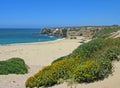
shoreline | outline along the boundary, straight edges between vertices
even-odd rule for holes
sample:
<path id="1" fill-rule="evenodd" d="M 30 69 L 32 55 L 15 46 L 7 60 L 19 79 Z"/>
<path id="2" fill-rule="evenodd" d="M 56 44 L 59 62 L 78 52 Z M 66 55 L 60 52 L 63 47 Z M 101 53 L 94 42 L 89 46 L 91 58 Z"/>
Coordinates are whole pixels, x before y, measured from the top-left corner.
<path id="1" fill-rule="evenodd" d="M 14 57 L 19 57 L 24 59 L 25 58 L 29 59 L 29 57 L 31 61 L 32 57 L 35 58 L 35 57 L 40 58 L 42 57 L 37 53 L 41 53 L 41 54 L 44 58 L 45 53 L 47 54 L 45 55 L 49 54 L 53 59 L 54 56 L 54 61 L 55 59 L 55 57 L 59 56 L 60 57 L 70 54 L 68 53 L 69 47 L 71 51 L 71 49 L 72 49 L 71 53 L 75 48 L 74 47 L 76 47 L 77 49 L 76 45 L 78 46 L 82 43 L 78 42 L 81 40 L 74 39 L 76 40 L 72 39 L 74 40 L 68 39 L 64 39 L 62 40 L 43 42 L 26 43 L 13 44 L 5 45 L 0 45 L 0 56 L 1 56 L 0 60 L 4 59 L 2 60 L 4 60 Z M 57 53 L 55 52 L 49 52 L 53 50 L 52 49 L 57 49 L 56 51 L 60 52 L 61 54 L 53 56 L 54 53 Z M 64 51 L 67 51 L 67 54 L 64 54 Z M 64 47 L 64 50 L 62 51 L 61 47 L 62 48 Z M 65 49 L 66 46 L 68 46 L 68 51 L 67 49 L 66 47 Z M 27 63 L 28 61 L 26 60 L 25 62 Z M 46 59 L 47 57 L 48 56 L 45 56 Z M 61 46 L 62 44 L 63 46 Z M 72 47 L 70 46 L 74 46 Z M 37 61 L 36 63 L 38 63 Z M 69 44 L 70 43 L 72 44 Z M 48 50 L 49 49 L 51 50 Z"/>
<path id="2" fill-rule="evenodd" d="M 46 41 L 33 42 L 20 43 L 16 43 L 8 44 L 0 44 L 0 46 L 4 46 L 17 45 L 22 45 L 26 44 L 24 45 L 29 44 L 33 44 L 46 43 L 53 42 L 65 40 L 67 38 L 61 38 L 59 39 Z"/>

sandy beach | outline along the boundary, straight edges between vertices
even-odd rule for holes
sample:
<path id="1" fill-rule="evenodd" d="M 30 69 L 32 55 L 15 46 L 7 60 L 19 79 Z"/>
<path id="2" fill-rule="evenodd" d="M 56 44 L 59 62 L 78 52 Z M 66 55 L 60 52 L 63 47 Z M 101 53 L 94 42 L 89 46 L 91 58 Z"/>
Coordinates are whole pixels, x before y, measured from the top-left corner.
<path id="1" fill-rule="evenodd" d="M 32 43 L 20 44 L 6 45 L 0 46 L 0 60 L 5 60 L 14 57 L 18 57 L 23 58 L 26 64 L 30 67 L 29 72 L 28 74 L 22 75 L 17 75 L 13 74 L 7 75 L 0 75 L 0 88 L 25 88 L 25 82 L 28 77 L 34 74 L 44 66 L 48 65 L 54 60 L 62 56 L 68 55 L 69 54 L 81 44 L 79 42 L 82 40 L 74 40 L 64 39 L 66 40 L 56 41 L 49 42 L 37 43 Z M 120 69 L 120 63 L 118 62 L 114 62 L 114 68 L 115 72 L 107 78 L 105 80 L 92 83 L 86 84 L 75 84 L 74 83 L 73 88 L 119 88 L 120 76 L 120 72 L 119 67 Z M 67 85 L 69 84 L 64 83 L 62 84 L 53 86 L 52 88 L 69 88 L 71 87 Z"/>
<path id="2" fill-rule="evenodd" d="M 0 58 L 1 56 L 0 60 L 3 61 L 1 60 L 6 60 L 13 57 L 18 57 L 23 58 L 26 64 L 30 67 L 29 72 L 28 74 L 22 75 L 16 75 L 12 74 L 8 75 L 0 75 L 0 88 L 25 88 L 25 85 L 24 84 L 27 78 L 35 73 L 39 70 L 44 66 L 48 65 L 54 60 L 62 56 L 68 55 L 69 54 L 76 48 L 80 45 L 79 41 L 81 40 L 68 40 L 64 39 L 66 40 L 56 41 L 47 42 L 39 43 L 32 43 L 20 44 L 6 45 L 0 46 Z"/>

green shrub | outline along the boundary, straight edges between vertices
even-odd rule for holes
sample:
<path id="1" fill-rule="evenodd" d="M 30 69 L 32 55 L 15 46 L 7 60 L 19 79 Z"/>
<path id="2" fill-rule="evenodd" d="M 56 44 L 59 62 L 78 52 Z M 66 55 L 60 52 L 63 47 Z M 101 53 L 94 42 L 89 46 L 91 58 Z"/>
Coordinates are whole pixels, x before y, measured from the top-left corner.
<path id="1" fill-rule="evenodd" d="M 74 68 L 74 73 L 73 74 L 75 81 L 80 82 L 78 83 L 85 82 L 91 82 L 97 80 L 102 79 L 109 76 L 107 75 L 110 74 L 112 71 L 111 67 L 112 68 L 111 62 L 107 60 L 103 59 L 98 60 L 94 59 L 91 60 L 88 60 L 80 65 L 79 64 L 75 70 Z"/>
<path id="2" fill-rule="evenodd" d="M 120 47 L 114 46 L 104 51 L 100 54 L 99 53 L 98 58 L 102 58 L 100 57 L 107 59 L 111 60 L 111 61 L 115 60 L 119 60 L 120 58 L 118 58 L 118 55 L 120 55 Z"/>
<path id="3" fill-rule="evenodd" d="M 29 86 L 30 88 L 37 87 L 36 83 L 38 82 L 36 82 L 37 80 L 36 81 L 34 77 L 29 77 L 31 78 L 27 79 L 26 86 Z"/>
<path id="4" fill-rule="evenodd" d="M 93 61 L 90 60 L 88 61 L 87 61 L 83 63 L 80 65 L 79 64 L 75 70 L 74 68 L 74 73 L 73 71 L 75 81 L 80 82 L 88 82 L 92 81 L 97 78 L 97 75 L 99 71 L 99 63 L 98 65 L 95 61 L 91 60 Z"/>
<path id="5" fill-rule="evenodd" d="M 5 73 L 5 75 L 10 74 L 24 74 L 28 72 L 27 66 L 25 64 L 24 60 L 23 60 L 20 58 L 11 58 L 11 59 L 4 61 L 0 61 L 0 75 L 4 75 Z"/>
<path id="6" fill-rule="evenodd" d="M 101 50 L 99 49 L 103 48 L 104 44 L 105 44 L 103 39 L 95 39 L 93 40 L 88 43 L 86 43 L 80 46 L 75 50 L 73 52 L 71 55 L 71 57 L 79 57 L 77 58 L 81 57 L 84 58 L 92 56 L 90 55 L 92 54 L 98 50 Z"/>
<path id="7" fill-rule="evenodd" d="M 48 86 L 52 86 L 52 85 L 60 83 L 59 80 L 64 80 L 64 81 L 69 79 L 79 83 L 86 82 L 92 82 L 98 80 L 103 79 L 109 76 L 112 72 L 112 61 L 117 60 L 118 60 L 117 56 L 120 55 L 120 38 L 112 39 L 111 38 L 107 39 L 102 39 L 102 38 L 100 39 L 95 39 L 91 41 L 80 46 L 69 55 L 64 57 L 62 57 L 54 61 L 53 62 L 50 66 L 45 67 L 33 76 L 27 79 L 26 83 L 26 87 L 35 87 Z"/>
<path id="8" fill-rule="evenodd" d="M 36 87 L 47 86 L 51 86 L 55 84 L 60 83 L 59 80 L 61 79 L 65 80 L 71 77 L 71 72 L 73 72 L 74 68 L 76 68 L 77 65 L 79 61 L 78 60 L 80 59 L 64 59 L 62 60 L 61 60 L 52 64 L 52 65 L 44 67 L 44 68 L 37 73 L 31 78 L 32 77 L 28 78 L 28 79 L 25 84 L 26 84 L 26 87 L 33 87 L 38 86 Z"/>

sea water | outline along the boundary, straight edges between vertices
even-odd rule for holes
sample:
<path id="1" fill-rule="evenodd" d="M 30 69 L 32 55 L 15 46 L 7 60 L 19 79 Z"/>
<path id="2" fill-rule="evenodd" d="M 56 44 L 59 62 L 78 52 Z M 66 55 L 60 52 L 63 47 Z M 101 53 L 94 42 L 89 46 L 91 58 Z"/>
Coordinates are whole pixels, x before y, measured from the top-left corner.
<path id="1" fill-rule="evenodd" d="M 0 28 L 0 45 L 10 44 L 21 43 L 27 43 L 36 42 L 40 42 L 51 41 L 60 39 L 60 38 L 53 36 L 49 36 L 44 34 L 40 34 L 41 29 L 33 29 L 27 28 L 23 29 L 22 27 L 22 29 L 18 28 L 20 29 L 16 28 Z"/>

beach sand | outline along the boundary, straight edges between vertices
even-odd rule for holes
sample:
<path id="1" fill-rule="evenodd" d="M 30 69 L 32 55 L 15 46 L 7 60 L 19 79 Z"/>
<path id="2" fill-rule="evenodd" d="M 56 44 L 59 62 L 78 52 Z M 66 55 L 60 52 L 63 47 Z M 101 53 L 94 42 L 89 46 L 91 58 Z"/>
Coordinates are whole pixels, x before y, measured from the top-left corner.
<path id="1" fill-rule="evenodd" d="M 25 83 L 26 79 L 34 74 L 38 71 L 43 67 L 47 65 L 51 65 L 49 64 L 54 60 L 58 58 L 69 54 L 81 44 L 78 42 L 82 41 L 79 39 L 74 40 L 64 39 L 66 40 L 56 41 L 40 43 L 34 43 L 18 44 L 8 45 L 0 46 L 0 60 L 5 60 L 14 57 L 18 57 L 23 58 L 26 64 L 30 67 L 29 72 L 28 74 L 22 75 L 17 75 L 13 74 L 7 75 L 0 75 L 0 88 L 25 88 Z M 105 80 L 92 83 L 86 84 L 75 84 L 74 83 L 73 88 L 119 88 L 120 78 L 120 72 L 119 67 L 120 69 L 120 63 L 118 62 L 114 62 L 114 69 L 115 71 L 112 76 L 110 76 L 107 78 Z M 70 88 L 67 83 L 63 83 L 63 84 L 53 86 L 52 88 Z"/>
<path id="2" fill-rule="evenodd" d="M 39 43 L 32 43 L 20 44 L 6 45 L 0 46 L 0 61 L 10 59 L 8 58 L 17 57 L 23 58 L 26 64 L 30 67 L 29 72 L 28 74 L 22 75 L 17 75 L 13 74 L 7 75 L 0 75 L 0 88 L 25 88 L 25 83 L 26 79 L 34 74 L 38 71 L 43 67 L 47 65 L 50 65 L 52 61 L 62 56 L 68 55 L 69 54 L 76 48 L 80 45 L 79 41 L 81 40 L 74 40 L 64 39 L 66 40 L 55 41 Z"/>

